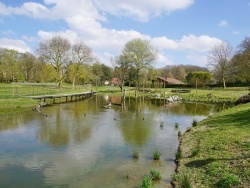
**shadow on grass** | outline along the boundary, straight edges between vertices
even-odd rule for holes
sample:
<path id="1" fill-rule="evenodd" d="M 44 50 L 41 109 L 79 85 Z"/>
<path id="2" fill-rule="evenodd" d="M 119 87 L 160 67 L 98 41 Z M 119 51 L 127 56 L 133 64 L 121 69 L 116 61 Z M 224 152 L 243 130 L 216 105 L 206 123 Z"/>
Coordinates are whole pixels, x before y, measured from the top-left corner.
<path id="1" fill-rule="evenodd" d="M 197 168 L 205 166 L 210 163 L 215 161 L 215 159 L 211 158 L 207 158 L 209 159 L 199 160 L 195 160 L 185 164 L 185 166 L 189 167 L 193 167 Z"/>

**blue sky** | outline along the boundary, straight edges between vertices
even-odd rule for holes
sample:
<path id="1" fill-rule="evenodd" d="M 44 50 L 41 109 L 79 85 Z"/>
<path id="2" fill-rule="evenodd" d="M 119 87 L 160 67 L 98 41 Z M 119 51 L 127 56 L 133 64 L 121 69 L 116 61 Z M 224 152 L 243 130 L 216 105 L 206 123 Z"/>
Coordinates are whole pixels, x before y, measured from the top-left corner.
<path id="1" fill-rule="evenodd" d="M 102 64 L 110 65 L 110 57 L 119 56 L 126 42 L 138 37 L 149 40 L 159 51 L 158 59 L 154 63 L 154 67 L 159 68 L 169 65 L 187 64 L 203 66 L 207 66 L 207 57 L 212 47 L 222 41 L 228 42 L 236 50 L 241 41 L 250 36 L 250 0 L 104 0 L 38 0 L 34 1 L 18 0 L 0 0 L 0 47 L 8 48 L 17 50 L 21 52 L 29 52 L 34 53 L 40 41 L 45 40 L 56 35 L 60 35 L 68 39 L 73 43 L 77 41 L 81 40 L 91 47 L 94 54 Z"/>

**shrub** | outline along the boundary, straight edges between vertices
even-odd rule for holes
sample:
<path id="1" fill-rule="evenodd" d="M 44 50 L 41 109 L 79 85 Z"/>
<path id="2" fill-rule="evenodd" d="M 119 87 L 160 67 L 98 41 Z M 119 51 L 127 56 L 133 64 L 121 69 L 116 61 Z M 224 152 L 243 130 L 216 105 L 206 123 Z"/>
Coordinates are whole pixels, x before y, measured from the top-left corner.
<path id="1" fill-rule="evenodd" d="M 150 172 L 150 173 L 152 180 L 160 180 L 161 179 L 161 175 L 159 171 L 160 170 L 155 169 L 151 169 Z"/>
<path id="2" fill-rule="evenodd" d="M 180 187 L 183 188 L 192 188 L 190 181 L 187 175 L 185 175 L 181 178 Z"/>
<path id="3" fill-rule="evenodd" d="M 216 185 L 217 188 L 232 188 L 239 184 L 239 180 L 236 176 L 229 174 L 226 175 L 219 180 Z"/>
<path id="4" fill-rule="evenodd" d="M 177 161 L 179 161 L 183 156 L 181 151 L 179 147 L 178 150 L 176 152 L 175 156 Z"/>
<path id="5" fill-rule="evenodd" d="M 197 120 L 193 120 L 192 125 L 193 126 L 197 126 L 198 122 Z"/>
<path id="6" fill-rule="evenodd" d="M 155 160 L 159 160 L 161 155 L 161 153 L 157 147 L 154 151 L 153 156 L 154 161 Z"/>
<path id="7" fill-rule="evenodd" d="M 147 175 L 149 176 L 144 176 L 144 177 L 140 186 L 142 188 L 153 188 L 152 184 L 152 180 L 151 176 Z"/>
<path id="8" fill-rule="evenodd" d="M 191 155 L 191 157 L 193 157 L 197 155 L 199 153 L 200 149 L 201 148 L 197 147 L 193 149 Z"/>

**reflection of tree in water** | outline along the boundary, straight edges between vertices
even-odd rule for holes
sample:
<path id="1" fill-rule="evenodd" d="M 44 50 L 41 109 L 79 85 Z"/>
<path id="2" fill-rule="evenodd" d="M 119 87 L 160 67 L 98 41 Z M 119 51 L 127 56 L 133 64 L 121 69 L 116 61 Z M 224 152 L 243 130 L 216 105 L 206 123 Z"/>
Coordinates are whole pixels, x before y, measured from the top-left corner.
<path id="1" fill-rule="evenodd" d="M 89 124 L 89 119 L 91 122 L 90 118 L 85 117 L 84 114 L 86 111 L 86 105 L 85 107 L 80 103 L 76 103 L 72 104 L 69 104 L 70 108 L 65 107 L 66 110 L 62 110 L 62 108 L 58 107 L 56 112 L 52 112 L 55 114 L 51 114 L 51 117 L 55 119 L 50 121 L 52 121 L 52 123 L 48 123 L 48 121 L 42 123 L 42 125 L 39 133 L 39 137 L 41 141 L 46 143 L 50 143 L 51 146 L 58 148 L 66 146 L 71 141 L 79 143 L 90 137 L 92 127 L 90 126 L 86 126 L 86 123 Z"/>
<path id="2" fill-rule="evenodd" d="M 151 131 L 150 126 L 147 126 L 147 122 L 143 121 L 141 117 L 136 115 L 137 116 L 132 119 L 128 120 L 121 120 L 121 124 L 120 129 L 123 136 L 126 142 L 132 145 L 132 146 L 136 145 L 137 146 L 141 146 L 145 144 L 148 140 L 150 136 Z"/>
<path id="3" fill-rule="evenodd" d="M 0 131 L 11 129 L 15 129 L 20 127 L 21 124 L 28 124 L 34 122 L 34 125 L 36 120 L 37 122 L 37 119 L 34 119 L 32 115 L 38 115 L 32 111 L 30 112 L 17 112 L 8 114 L 0 115 L 1 122 L 0 125 Z"/>
<path id="4" fill-rule="evenodd" d="M 59 109 L 56 115 L 55 122 L 53 123 L 47 123 L 42 125 L 39 134 L 39 138 L 40 138 L 42 142 L 47 142 L 51 144 L 52 146 L 57 147 L 62 147 L 66 145 L 69 141 L 69 125 L 66 123 L 62 121 L 63 116 L 61 115 L 60 108 L 57 109 Z"/>
<path id="5" fill-rule="evenodd" d="M 14 114 L 10 114 L 2 115 L 0 116 L 1 122 L 0 127 L 0 131 L 11 129 L 14 129 L 19 127 L 19 121 L 20 123 L 23 119 L 23 115 L 21 114 L 16 113 Z"/>
<path id="6" fill-rule="evenodd" d="M 74 141 L 79 143 L 90 137 L 91 133 L 91 127 L 88 126 L 88 127 L 83 126 L 79 125 L 77 125 L 75 130 L 74 133 Z"/>
<path id="7" fill-rule="evenodd" d="M 133 146 L 141 146 L 147 143 L 151 133 L 151 126 L 149 126 L 149 123 L 148 118 L 145 118 L 145 114 L 143 114 L 143 109 L 145 104 L 146 107 L 148 105 L 143 102 L 148 102 L 140 99 L 141 98 L 135 99 L 137 98 L 131 98 L 130 100 L 126 99 L 127 100 L 126 104 L 128 105 L 128 112 L 125 114 L 121 114 L 121 122 L 120 129 L 125 141 Z"/>

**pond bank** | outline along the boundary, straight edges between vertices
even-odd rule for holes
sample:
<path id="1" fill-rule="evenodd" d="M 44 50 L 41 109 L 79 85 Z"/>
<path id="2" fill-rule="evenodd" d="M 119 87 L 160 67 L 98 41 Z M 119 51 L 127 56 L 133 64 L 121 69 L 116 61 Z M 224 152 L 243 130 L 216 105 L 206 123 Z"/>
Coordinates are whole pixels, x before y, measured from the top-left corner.
<path id="1" fill-rule="evenodd" d="M 173 185 L 176 187 L 228 187 L 250 187 L 250 139 L 249 135 L 250 129 L 250 103 L 246 104 L 243 104 L 223 111 L 198 123 L 198 125 L 191 127 L 191 129 L 183 134 L 180 141 L 179 152 L 178 156 L 180 157 L 176 171 L 177 172 L 173 177 Z"/>

